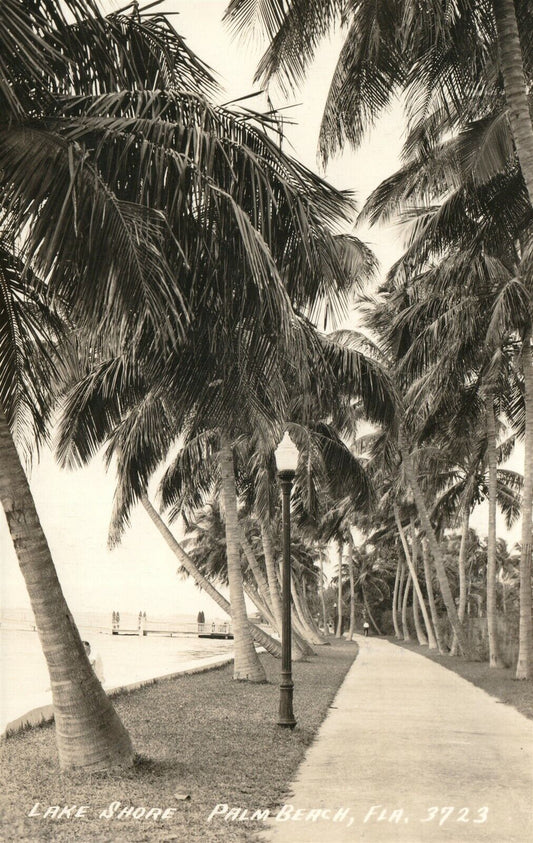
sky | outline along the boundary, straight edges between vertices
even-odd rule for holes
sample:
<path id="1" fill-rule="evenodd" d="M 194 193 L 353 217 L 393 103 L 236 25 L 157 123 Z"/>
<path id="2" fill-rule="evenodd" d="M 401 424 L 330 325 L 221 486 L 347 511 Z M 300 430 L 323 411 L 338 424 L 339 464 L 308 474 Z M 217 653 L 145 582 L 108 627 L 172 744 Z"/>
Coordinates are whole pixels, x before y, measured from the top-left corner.
<path id="1" fill-rule="evenodd" d="M 58 469 L 51 454 L 47 452 L 32 470 L 30 482 L 40 516 L 67 600 L 73 611 L 146 611 L 148 615 L 195 614 L 202 608 L 208 618 L 221 616 L 218 607 L 191 582 L 177 577 L 177 560 L 168 549 L 140 506 L 132 512 L 131 526 L 119 547 L 110 552 L 107 547 L 107 534 L 112 505 L 114 483 L 112 475 L 106 474 L 101 460 L 95 459 L 88 468 L 72 472 Z M 259 90 L 253 82 L 254 69 L 261 54 L 261 44 L 246 45 L 232 39 L 222 23 L 226 0 L 166 0 L 157 10 L 180 13 L 171 18 L 173 24 L 194 51 L 218 73 L 220 81 L 227 92 L 226 102 Z M 360 203 L 377 184 L 397 168 L 403 132 L 399 106 L 385 115 L 365 144 L 355 153 L 349 151 L 333 160 L 322 175 L 338 188 L 353 190 Z M 316 153 L 320 118 L 341 41 L 340 33 L 322 48 L 302 90 L 286 102 L 275 89 L 270 95 L 276 107 L 293 106 L 288 113 L 296 124 L 287 126 L 285 150 L 313 169 L 318 170 Z M 2 512 L 0 516 L 0 545 L 2 606 L 29 608 L 29 602 Z M 376 253 L 385 270 L 401 252 L 399 241 L 394 228 L 362 229 L 356 232 Z M 104 11 L 115 10 L 124 4 L 104 1 Z"/>

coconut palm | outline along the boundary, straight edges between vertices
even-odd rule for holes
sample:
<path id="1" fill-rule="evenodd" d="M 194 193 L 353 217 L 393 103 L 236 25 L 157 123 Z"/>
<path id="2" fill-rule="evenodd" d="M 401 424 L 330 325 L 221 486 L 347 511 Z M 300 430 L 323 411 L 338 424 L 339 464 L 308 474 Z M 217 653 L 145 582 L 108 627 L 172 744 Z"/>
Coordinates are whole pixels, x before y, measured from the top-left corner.
<path id="1" fill-rule="evenodd" d="M 131 64 L 118 62 L 116 53 L 104 47 L 120 45 L 92 1 L 68 0 L 64 5 L 42 0 L 37 3 L 2 3 L 0 10 L 2 65 L 0 73 L 0 214 L 2 361 L 0 424 L 2 453 L 1 495 L 10 531 L 19 559 L 51 677 L 60 767 L 79 766 L 96 769 L 131 763 L 133 755 L 129 737 L 91 668 L 61 588 L 13 437 L 20 438 L 22 424 L 31 414 L 41 435 L 52 402 L 44 386 L 57 376 L 56 336 L 46 350 L 47 371 L 26 354 L 28 344 L 45 348 L 46 324 L 42 322 L 47 299 L 60 306 L 60 317 L 111 327 L 118 318 L 116 310 L 126 294 L 136 298 L 140 312 L 149 312 L 144 284 L 163 284 L 170 280 L 163 260 L 155 264 L 154 255 L 165 227 L 143 209 L 119 203 L 95 167 L 75 144 L 67 143 L 46 121 L 59 106 L 59 94 L 75 93 L 69 85 L 76 76 L 78 90 L 96 83 L 97 72 L 113 87 L 131 78 Z M 184 316 L 183 307 L 169 308 L 172 322 L 178 327 Z M 94 63 L 76 64 L 80 53 L 100 59 Z M 138 269 L 145 260 L 142 279 Z M 28 360 L 35 371 L 30 376 Z M 40 311 L 40 326 L 35 320 Z"/>
<path id="2" fill-rule="evenodd" d="M 263 81 L 276 80 L 292 90 L 302 81 L 320 43 L 339 24 L 344 24 L 346 36 L 332 79 L 321 127 L 321 150 L 326 156 L 346 143 L 357 145 L 379 115 L 399 93 L 405 93 L 409 116 L 414 124 L 437 110 L 444 114 L 451 129 L 478 113 L 490 111 L 496 101 L 507 103 L 507 118 L 530 199 L 533 205 L 533 129 L 528 105 L 527 90 L 531 65 L 531 24 L 527 2 L 471 0 L 460 4 L 429 2 L 421 6 L 413 1 L 370 3 L 365 0 L 351 4 L 330 0 L 315 2 L 308 0 L 247 2 L 231 0 L 225 15 L 235 31 L 258 29 L 267 37 L 269 44 L 256 74 Z"/>

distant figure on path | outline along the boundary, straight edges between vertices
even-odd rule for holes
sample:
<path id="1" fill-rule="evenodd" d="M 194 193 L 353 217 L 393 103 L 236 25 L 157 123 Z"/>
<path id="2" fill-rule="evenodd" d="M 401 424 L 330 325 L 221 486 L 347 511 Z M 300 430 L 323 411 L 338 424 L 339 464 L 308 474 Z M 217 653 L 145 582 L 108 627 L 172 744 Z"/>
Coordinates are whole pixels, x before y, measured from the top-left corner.
<path id="1" fill-rule="evenodd" d="M 92 652 L 90 643 L 87 641 L 83 641 L 87 654 L 90 663 L 99 681 L 103 684 L 104 680 L 103 665 L 102 660 L 100 656 L 97 652 Z"/>
<path id="2" fill-rule="evenodd" d="M 369 624 L 366 620 L 363 625 L 364 632 L 364 636 L 367 637 L 368 637 L 369 631 Z"/>

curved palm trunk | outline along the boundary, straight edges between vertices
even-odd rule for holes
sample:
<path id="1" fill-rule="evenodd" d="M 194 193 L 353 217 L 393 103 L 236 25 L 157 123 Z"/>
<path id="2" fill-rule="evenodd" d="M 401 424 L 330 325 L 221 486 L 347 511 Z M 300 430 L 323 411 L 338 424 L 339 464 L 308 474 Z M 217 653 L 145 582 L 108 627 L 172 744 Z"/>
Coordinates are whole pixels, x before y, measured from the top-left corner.
<path id="1" fill-rule="evenodd" d="M 532 560 L 533 470 L 533 360 L 531 344 L 531 335 L 529 331 L 524 341 L 522 353 L 522 367 L 524 379 L 526 416 L 524 454 L 524 480 L 522 494 L 522 519 L 520 569 L 520 613 L 519 636 L 519 652 L 516 673 L 516 679 L 530 679 L 533 674 L 533 635 L 532 612 L 531 568 Z"/>
<path id="2" fill-rule="evenodd" d="M 233 454 L 231 445 L 225 434 L 221 432 L 219 459 L 221 484 L 220 491 L 225 520 L 226 547 L 232 622 L 235 644 L 234 679 L 243 681 L 266 682 L 266 674 L 255 649 L 246 611 L 240 556 L 240 528 L 238 516 Z"/>
<path id="3" fill-rule="evenodd" d="M 305 637 L 310 643 L 317 645 L 321 645 L 325 643 L 321 636 L 313 630 L 306 617 L 304 608 L 302 604 L 302 599 L 299 591 L 297 579 L 292 571 L 291 578 L 291 593 L 294 606 L 300 626 L 303 629 Z"/>
<path id="4" fill-rule="evenodd" d="M 400 446 L 403 464 L 407 478 L 412 490 L 421 524 L 427 538 L 432 555 L 442 596 L 453 631 L 456 635 L 461 651 L 465 657 L 473 658 L 463 627 L 459 619 L 449 584 L 442 555 L 430 520 L 425 501 L 416 476 L 411 455 L 406 446 L 400 432 Z"/>
<path id="5" fill-rule="evenodd" d="M 222 610 L 225 613 L 232 617 L 230 602 L 225 599 L 222 595 L 194 564 L 192 560 L 176 539 L 146 495 L 141 495 L 141 503 L 160 534 L 188 573 L 194 580 L 198 586 L 204 590 Z M 280 642 L 270 636 L 256 625 L 249 622 L 250 629 L 254 640 L 273 656 L 281 659 L 281 647 Z"/>
<path id="6" fill-rule="evenodd" d="M 430 563 L 427 539 L 424 537 L 422 540 L 422 553 L 426 586 L 433 628 L 438 648 L 440 654 L 445 654 L 447 649 L 442 638 L 440 630 L 439 617 L 437 611 L 433 588 L 431 567 Z"/>
<path id="7" fill-rule="evenodd" d="M 349 576 L 350 600 L 350 622 L 347 636 L 347 640 L 352 641 L 355 630 L 355 586 L 353 564 L 353 546 L 350 539 L 347 544 L 347 561 Z"/>
<path id="8" fill-rule="evenodd" d="M 428 640 L 422 628 L 419 603 L 416 588 L 413 592 L 413 616 L 416 634 L 419 646 L 428 646 Z"/>
<path id="9" fill-rule="evenodd" d="M 417 638 L 420 644 L 425 644 L 429 643 L 424 634 L 420 625 L 420 621 L 416 614 L 418 607 L 421 609 L 430 644 L 430 649 L 437 649 L 437 643 L 433 633 L 423 594 L 420 586 L 416 570 L 417 556 L 417 538 L 415 528 L 413 522 L 411 522 L 412 537 L 412 556 L 409 550 L 406 537 L 401 522 L 398 509 L 394 504 L 393 509 L 396 523 L 413 586 L 413 614 Z"/>
<path id="10" fill-rule="evenodd" d="M 302 607 L 306 619 L 321 645 L 327 643 L 322 635 L 318 624 L 313 616 L 309 605 L 308 590 L 308 584 L 306 579 L 304 576 L 302 579 L 301 597 Z"/>
<path id="11" fill-rule="evenodd" d="M 253 549 L 241 525 L 240 528 L 240 542 L 246 559 L 256 582 L 261 599 L 268 611 L 271 624 L 280 634 L 281 628 L 277 626 L 274 612 L 270 600 L 270 592 L 266 578 L 260 566 Z"/>
<path id="12" fill-rule="evenodd" d="M 497 573 L 496 554 L 497 482 L 496 424 L 495 420 L 493 395 L 489 392 L 486 396 L 487 459 L 488 465 L 488 509 L 487 568 L 486 597 L 487 601 L 487 619 L 489 654 L 489 664 L 491 668 L 501 667 L 502 663 L 499 657 L 496 615 L 496 577 Z"/>
<path id="13" fill-rule="evenodd" d="M 270 532 L 270 526 L 261 519 L 260 524 L 262 542 L 264 554 L 268 586 L 270 597 L 270 604 L 272 607 L 276 621 L 278 631 L 281 630 L 282 616 L 282 608 L 281 595 L 276 570 L 276 564 L 272 538 Z"/>
<path id="14" fill-rule="evenodd" d="M 395 639 L 401 639 L 401 634 L 398 622 L 398 602 L 400 581 L 401 562 L 399 558 L 396 570 L 392 604 L 392 617 L 395 634 Z"/>
<path id="15" fill-rule="evenodd" d="M 88 770 L 101 770 L 133 764 L 133 752 L 130 738 L 90 665 L 78 631 L 63 594 L 47 542 L 38 517 L 30 488 L 11 435 L 5 415 L 0 409 L 0 496 L 13 542 L 28 592 L 39 636 L 50 675 L 60 769 L 81 768 Z"/>
<path id="16" fill-rule="evenodd" d="M 405 586 L 402 603 L 402 612 L 401 616 L 402 624 L 403 637 L 404 641 L 410 641 L 411 639 L 407 617 L 408 598 L 412 580 L 410 572 L 408 572 L 407 579 Z"/>
<path id="17" fill-rule="evenodd" d="M 340 538 L 337 543 L 338 549 L 338 575 L 337 598 L 337 626 L 335 636 L 337 638 L 342 638 L 342 564 L 343 544 Z"/>

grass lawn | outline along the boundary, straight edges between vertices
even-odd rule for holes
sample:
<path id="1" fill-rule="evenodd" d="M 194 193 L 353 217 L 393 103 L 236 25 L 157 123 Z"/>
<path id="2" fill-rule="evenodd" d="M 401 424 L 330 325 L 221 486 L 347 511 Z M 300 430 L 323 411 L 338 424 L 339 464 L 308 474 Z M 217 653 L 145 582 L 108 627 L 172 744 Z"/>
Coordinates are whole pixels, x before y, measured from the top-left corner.
<path id="1" fill-rule="evenodd" d="M 514 678 L 515 670 L 511 668 L 490 668 L 487 662 L 473 662 L 449 655 L 440 655 L 434 651 L 429 651 L 427 647 L 421 647 L 417 643 L 399 641 L 389 636 L 391 642 L 406 649 L 419 653 L 429 659 L 456 673 L 494 697 L 513 707 L 527 717 L 533 719 L 533 680 L 519 681 Z"/>
<path id="2" fill-rule="evenodd" d="M 220 817 L 208 822 L 209 813 L 221 802 L 235 808 L 257 810 L 274 809 L 283 803 L 284 794 L 357 652 L 357 644 L 331 639 L 331 646 L 316 648 L 318 654 L 307 662 L 294 664 L 294 711 L 298 724 L 294 731 L 277 727 L 280 663 L 267 654 L 261 655 L 269 682 L 264 686 L 232 681 L 232 665 L 205 673 L 160 682 L 113 700 L 118 712 L 130 732 L 138 758 L 135 768 L 126 772 L 89 775 L 81 772 L 59 773 L 53 724 L 28 730 L 10 737 L 0 749 L 0 763 L 3 772 L 2 841 L 40 841 L 98 843 L 135 843 L 139 841 L 177 841 L 181 843 L 230 843 L 255 840 L 261 822 L 225 822 Z M 131 818 L 99 817 L 115 801 L 120 807 L 177 809 L 168 819 Z M 54 819 L 28 815 L 38 802 L 37 813 L 43 813 L 48 806 L 89 806 L 83 817 Z"/>

